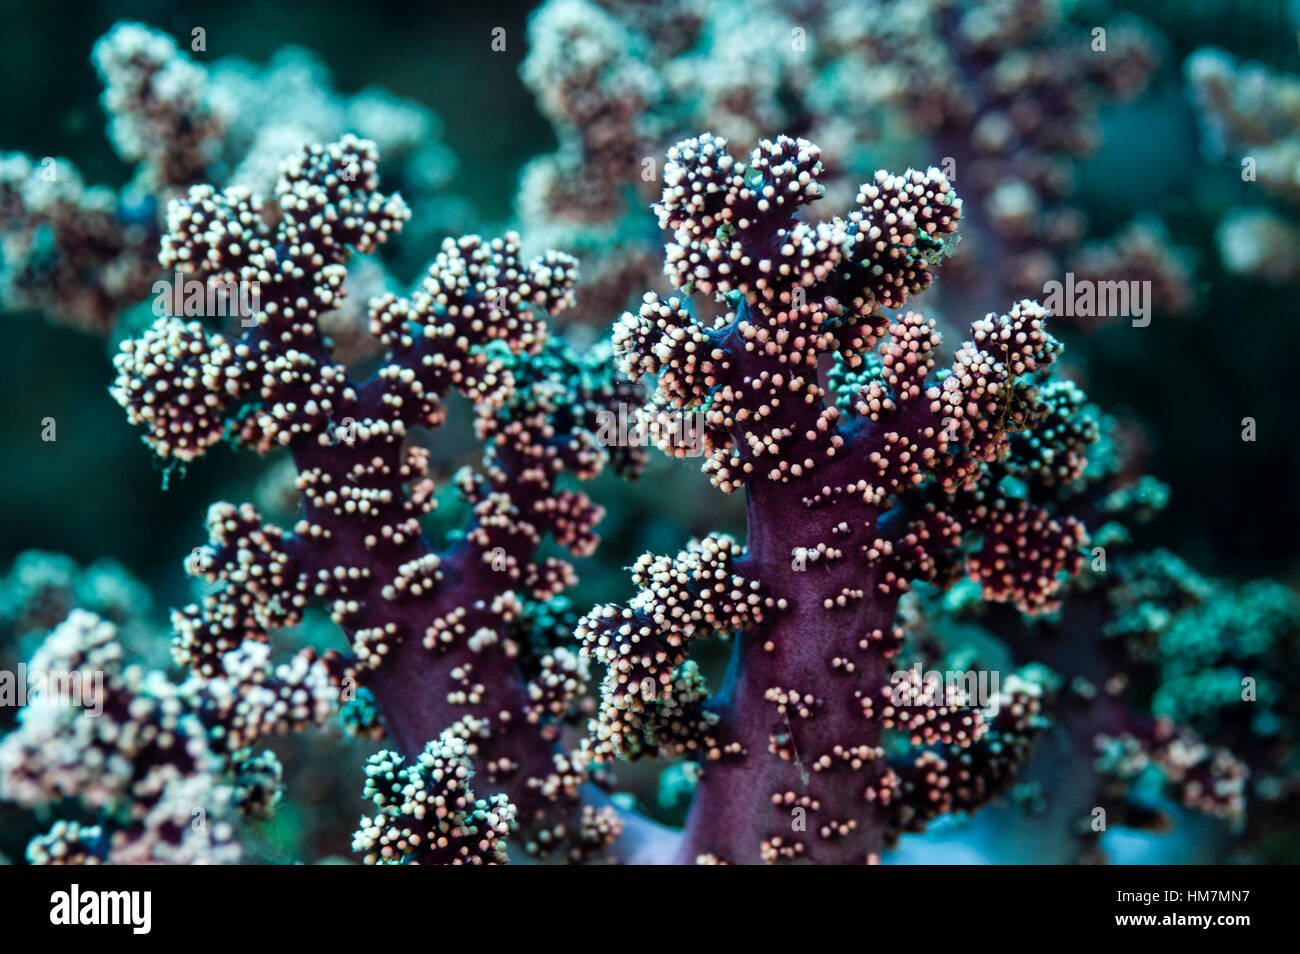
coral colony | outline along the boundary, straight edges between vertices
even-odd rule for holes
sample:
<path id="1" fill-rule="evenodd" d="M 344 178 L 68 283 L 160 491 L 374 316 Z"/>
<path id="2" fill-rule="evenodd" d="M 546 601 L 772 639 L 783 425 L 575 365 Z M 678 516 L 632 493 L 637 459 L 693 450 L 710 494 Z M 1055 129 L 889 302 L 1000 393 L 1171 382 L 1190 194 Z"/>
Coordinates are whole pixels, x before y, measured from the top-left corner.
<path id="1" fill-rule="evenodd" d="M 1047 2 L 861 0 L 791 13 L 778 4 L 546 0 L 533 15 L 522 76 L 560 143 L 525 166 L 512 229 L 448 232 L 467 212 L 441 192 L 451 162 L 430 112 L 378 89 L 343 95 L 311 54 L 289 48 L 263 68 L 232 59 L 198 62 L 150 27 L 119 23 L 94 48 L 114 147 L 133 173 L 122 190 L 86 186 L 66 159 L 0 155 L 0 303 L 111 338 L 110 395 L 173 487 L 229 448 L 268 459 L 261 484 L 207 508 L 206 537 L 177 555 L 190 579 L 174 611 L 122 566 L 30 549 L 0 577 L 0 851 L 35 864 L 194 864 L 321 859 L 347 848 L 364 864 L 639 863 L 661 864 L 876 863 L 964 838 L 991 861 L 1108 861 L 1107 825 L 1148 832 L 1212 825 L 1199 849 L 1214 861 L 1250 859 L 1300 814 L 1300 598 L 1281 582 L 1217 579 L 1136 535 L 1167 504 L 1169 488 L 1147 475 L 1136 429 L 1091 403 L 1058 335 L 1119 315 L 1106 334 L 1148 328 L 1154 314 L 1196 311 L 1190 261 L 1156 216 L 1137 216 L 1109 239 L 1088 241 L 1070 170 L 1097 145 L 1099 104 L 1139 92 L 1164 48 L 1150 26 L 1121 19 L 1090 35 Z M 1295 204 L 1295 83 L 1206 50 L 1185 66 L 1215 162 L 1250 161 L 1267 193 Z M 1226 219 L 1218 237 L 1229 270 L 1285 284 L 1300 276 L 1297 224 L 1269 206 Z M 625 509 L 648 467 L 651 500 L 719 491 L 743 514 L 743 535 L 710 505 L 697 530 L 653 519 L 658 536 L 597 532 Z M 309 791 L 341 839 L 331 852 L 273 829 Z M 886 124 L 907 127 L 921 168 L 876 160 Z M 412 287 L 398 279 L 393 254 L 424 266 Z M 786 47 L 781 57 L 752 57 L 738 40 Z M 474 441 L 469 455 L 452 450 L 459 422 Z"/>
<path id="2" fill-rule="evenodd" d="M 619 855 L 727 862 L 875 860 L 890 839 L 944 812 L 973 809 L 1003 788 L 1042 725 L 1035 683 L 1015 677 L 986 711 L 957 691 L 935 705 L 898 707 L 888 679 L 897 602 L 911 580 L 948 581 L 964 569 L 991 599 L 1050 609 L 1062 576 L 1078 568 L 1082 525 L 999 491 L 1001 477 L 1087 463 L 1078 447 L 1009 438 L 1047 413 L 1033 384 L 1059 355 L 1043 309 L 1029 300 L 975 322 L 951 369 L 930 376 L 939 335 L 919 313 L 886 316 L 928 285 L 960 222 L 961 204 L 940 172 L 877 173 L 847 217 L 809 225 L 796 214 L 820 195 L 817 147 L 788 137 L 760 143 L 747 167 L 707 134 L 670 152 L 658 216 L 675 237 L 667 249 L 668 272 L 683 290 L 712 293 L 730 308 L 710 326 L 695 322 L 682 300 L 653 297 L 615 328 L 614 350 L 628 375 L 658 374 L 646 415 L 705 407 L 706 470 L 721 489 L 749 491 L 749 547 L 713 535 L 672 558 L 644 557 L 633 570 L 642 593 L 626 607 L 599 606 L 576 625 L 583 654 L 549 646 L 529 622 L 574 580 L 569 563 L 534 557 L 544 533 L 579 555 L 592 550 L 601 509 L 580 493 L 555 487 L 562 470 L 590 479 L 606 464 L 633 471 L 639 454 L 595 440 L 596 414 L 631 394 L 600 353 L 581 358 L 548 337 L 543 317 L 572 300 L 572 260 L 557 253 L 523 262 L 516 238 L 447 240 L 415 296 L 371 301 L 371 329 L 388 351 L 383 365 L 362 383 L 333 361 L 316 319 L 336 301 L 351 251 L 371 251 L 410 216 L 400 198 L 379 193 L 374 145 L 349 137 L 288 160 L 270 206 L 246 190 L 197 186 L 170 206 L 159 262 L 212 282 L 257 281 L 263 290 L 258 322 L 235 341 L 169 315 L 121 346 L 113 394 L 161 459 L 192 462 L 225 436 L 256 452 L 287 445 L 297 468 L 304 515 L 291 533 L 265 524 L 252 505 L 215 504 L 209 516 L 209 542 L 189 567 L 215 586 L 200 602 L 174 613 L 174 657 L 192 673 L 182 688 L 129 668 L 120 675 L 126 718 L 147 720 L 118 739 L 195 740 L 182 764 L 129 752 L 133 772 L 105 793 L 66 767 L 88 744 L 76 719 L 30 710 L 0 751 L 6 787 L 19 802 L 66 794 L 120 807 L 124 827 L 109 832 L 59 825 L 29 854 L 108 859 L 230 857 L 229 803 L 264 810 L 276 762 L 250 750 L 260 735 L 321 722 L 337 701 L 367 690 L 396 746 L 370 759 L 365 790 L 378 812 L 363 819 L 353 844 L 369 861 L 498 862 L 512 827 L 530 851 L 582 860 L 612 846 Z M 409 428 L 441 425 L 452 388 L 473 400 L 485 468 L 456 476 L 473 516 L 464 534 L 439 553 L 418 525 L 433 503 L 425 452 L 402 444 Z M 619 813 L 588 780 L 591 764 L 665 751 L 705 761 L 690 822 L 677 838 Z M 276 669 L 267 657 L 269 631 L 297 623 L 309 601 L 324 603 L 352 642 L 350 654 L 303 652 Z M 70 617 L 44 648 L 73 668 L 118 664 L 113 627 L 83 612 Z M 687 656 L 688 639 L 736 632 L 737 682 L 716 707 Z M 579 712 L 588 655 L 607 667 L 599 707 L 578 750 L 559 746 L 556 727 Z M 174 794 L 199 790 L 212 802 L 210 839 L 169 840 Z M 884 729 L 900 730 L 915 747 L 889 761 L 881 744 Z M 820 355 L 833 359 L 834 400 L 815 380 Z"/>

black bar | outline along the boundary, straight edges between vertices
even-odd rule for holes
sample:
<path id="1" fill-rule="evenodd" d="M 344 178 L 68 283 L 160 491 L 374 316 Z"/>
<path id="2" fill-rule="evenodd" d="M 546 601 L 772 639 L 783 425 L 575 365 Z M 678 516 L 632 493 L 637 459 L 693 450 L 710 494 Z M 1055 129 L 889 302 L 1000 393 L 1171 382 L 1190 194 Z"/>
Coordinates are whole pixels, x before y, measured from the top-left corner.
<path id="1" fill-rule="evenodd" d="M 473 924 L 522 931 L 566 918 L 585 933 L 607 927 L 625 937 L 656 922 L 690 920 L 692 935 L 786 926 L 807 931 L 819 916 L 864 930 L 862 942 L 879 931 L 924 936 L 929 929 L 952 931 L 974 921 L 993 938 L 1036 925 L 1052 930 L 1039 940 L 1054 944 L 1081 938 L 1141 938 L 1145 942 L 1196 933 L 1221 944 L 1261 930 L 1271 936 L 1291 931 L 1300 919 L 1289 872 L 1262 867 L 1108 867 L 873 868 L 868 870 L 723 872 L 553 871 L 539 878 L 536 869 L 377 871 L 354 866 L 147 868 L 97 867 L 0 868 L 0 916 L 6 929 L 66 940 L 97 934 L 115 944 L 215 942 L 226 939 L 307 942 L 377 941 L 415 929 L 432 937 L 449 929 L 453 935 Z M 149 930 L 138 934 L 131 923 L 94 926 L 51 923 L 60 891 L 70 900 L 74 883 L 83 907 L 90 892 L 149 892 Z M 733 904 L 723 901 L 736 888 L 763 892 L 732 896 Z"/>

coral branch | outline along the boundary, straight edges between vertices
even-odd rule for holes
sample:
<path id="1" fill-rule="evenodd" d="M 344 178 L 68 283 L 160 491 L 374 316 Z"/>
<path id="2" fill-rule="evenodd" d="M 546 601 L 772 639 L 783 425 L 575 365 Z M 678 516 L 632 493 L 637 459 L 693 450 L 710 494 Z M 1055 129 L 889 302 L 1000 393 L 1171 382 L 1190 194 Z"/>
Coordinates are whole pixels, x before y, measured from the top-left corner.
<path id="1" fill-rule="evenodd" d="M 1004 471 L 1045 474 L 1059 446 L 1081 465 L 1088 433 L 1051 426 L 1053 404 L 1035 386 L 1060 352 L 1041 307 L 1029 300 L 975 322 L 951 369 L 931 376 L 939 337 L 932 322 L 915 313 L 886 316 L 925 288 L 951 248 L 963 207 L 938 169 L 877 175 L 859 191 L 857 210 L 811 226 L 795 214 L 821 195 L 818 149 L 806 141 L 784 138 L 760 143 L 747 164 L 734 160 L 722 140 L 706 135 L 678 144 L 669 154 L 658 218 L 672 233 L 665 269 L 685 291 L 711 292 L 726 312 L 713 324 L 699 324 L 683 301 L 648 299 L 638 315 L 624 315 L 614 340 L 628 375 L 659 374 L 647 411 L 703 410 L 708 474 L 723 491 L 747 488 L 747 547 L 713 536 L 673 559 L 643 557 L 633 572 L 639 594 L 625 606 L 598 606 L 578 625 L 585 652 L 608 666 L 588 748 L 597 759 L 665 752 L 704 762 L 678 861 L 874 861 L 897 832 L 945 807 L 916 808 L 940 773 L 954 782 L 947 809 L 972 810 L 1004 786 L 1038 728 L 1036 687 L 1021 681 L 1012 689 L 993 743 L 978 743 L 988 726 L 977 713 L 990 699 L 906 717 L 880 698 L 890 693 L 890 658 L 898 652 L 897 603 L 913 579 L 950 583 L 964 566 L 991 598 L 1035 610 L 1052 607 L 1061 579 L 1078 568 L 1083 532 L 1079 522 L 1005 493 Z M 695 638 L 733 634 L 735 643 L 727 681 L 712 698 L 686 656 Z M 885 729 L 912 733 L 919 750 L 902 775 L 889 766 Z M 833 363 L 831 404 L 817 368 L 822 359 Z"/>
<path id="2" fill-rule="evenodd" d="M 165 460 L 191 461 L 224 435 L 261 453 L 282 444 L 292 452 L 304 510 L 292 533 L 264 525 L 254 507 L 217 504 L 209 515 L 210 546 L 199 551 L 190 568 L 217 586 L 202 601 L 175 614 L 177 659 L 201 672 L 219 671 L 229 647 L 297 621 L 307 603 L 324 604 L 352 642 L 352 653 L 333 668 L 340 690 L 370 689 L 401 757 L 472 762 L 481 791 L 507 794 L 529 851 L 580 860 L 602 851 L 622 830 L 601 799 L 584 811 L 585 757 L 556 746 L 558 732 L 586 678 L 571 656 L 539 654 L 513 631 L 534 603 L 551 598 L 575 580 L 571 566 L 553 557 L 536 562 L 546 534 L 578 556 L 591 552 L 601 510 L 580 494 L 556 487 L 562 471 L 589 480 L 609 463 L 635 471 L 641 456 L 633 449 L 607 449 L 596 438 L 598 414 L 629 396 L 599 351 L 579 356 L 548 336 L 542 315 L 570 305 L 576 276 L 572 260 L 555 253 L 523 261 L 516 237 L 447 239 L 414 297 L 386 295 L 371 302 L 371 328 L 388 352 L 377 372 L 358 383 L 333 358 L 318 319 L 338 304 L 351 250 L 368 251 L 402 227 L 409 214 L 400 198 L 378 193 L 374 145 L 348 137 L 329 147 L 310 147 L 284 166 L 273 215 L 249 192 L 198 187 L 170 209 L 163 263 L 211 281 L 258 282 L 261 305 L 250 326 L 235 343 L 165 317 L 140 339 L 123 344 L 114 395 L 145 430 L 144 440 Z M 423 534 L 419 520 L 435 506 L 427 452 L 409 442 L 414 428 L 436 428 L 446 417 L 443 399 L 454 389 L 474 401 L 477 433 L 486 446 L 482 473 L 463 471 L 455 481 L 472 514 L 462 535 L 437 552 Z M 463 856 L 390 846 L 385 824 L 372 819 L 358 843 L 381 844 L 409 860 Z M 466 746 L 453 756 L 427 751 L 453 723 L 462 725 Z"/>

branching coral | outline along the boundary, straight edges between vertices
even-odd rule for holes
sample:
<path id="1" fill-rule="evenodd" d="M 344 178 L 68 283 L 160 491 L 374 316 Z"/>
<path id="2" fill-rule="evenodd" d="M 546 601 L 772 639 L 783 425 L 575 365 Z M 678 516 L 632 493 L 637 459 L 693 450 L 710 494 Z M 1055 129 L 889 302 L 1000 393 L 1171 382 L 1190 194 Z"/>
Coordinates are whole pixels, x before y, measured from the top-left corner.
<path id="1" fill-rule="evenodd" d="M 334 731 L 294 732 L 268 741 L 273 748 L 258 752 L 251 750 L 234 766 L 222 761 L 221 784 L 231 787 L 245 823 L 238 826 L 242 862 L 312 861 L 333 856 L 348 846 L 347 833 L 355 822 L 356 771 L 384 733 L 368 691 L 362 689 L 338 708 L 338 722 L 355 740 Z M 50 631 L 61 625 L 76 608 L 89 611 L 106 626 L 111 624 L 116 656 L 146 677 L 150 693 L 168 700 L 178 695 L 159 672 L 169 662 L 167 614 L 157 612 L 149 590 L 114 561 L 102 560 L 83 568 L 62 554 L 28 551 L 20 555 L 0 582 L 0 738 L 12 731 L 32 733 L 17 723 L 24 692 L 53 678 L 69 680 L 68 674 L 47 672 L 52 656 L 40 647 Z M 50 828 L 51 806 L 43 801 L 24 806 L 8 799 L 0 785 L 0 829 L 4 834 L 2 849 L 9 857 L 22 858 L 33 835 Z M 323 652 L 337 642 L 337 627 L 321 614 L 316 614 L 290 632 L 274 632 L 270 645 L 273 659 L 283 646 L 309 646 Z M 97 822 L 98 805 L 61 803 L 52 810 L 66 817 L 62 825 L 86 829 Z M 88 726 L 90 719 L 44 719 L 45 731 L 67 732 Z M 180 690 L 188 698 L 209 691 L 200 679 L 192 679 Z M 209 732 L 208 747 L 220 749 L 220 737 Z M 97 823 L 115 830 L 117 823 L 112 816 Z M 299 807 L 309 798 L 312 811 L 303 813 Z M 58 744 L 77 746 L 76 736 Z"/>
<path id="2" fill-rule="evenodd" d="M 1215 815 L 1246 819 L 1248 837 L 1271 824 L 1294 820 L 1298 788 L 1292 667 L 1289 663 L 1300 648 L 1300 603 L 1286 587 L 1267 579 L 1238 584 L 1205 578 L 1167 551 L 1153 551 L 1122 561 L 1113 575 L 1094 588 L 1104 594 L 1107 620 L 1101 631 L 1104 644 L 1099 655 L 1128 676 L 1120 688 L 1130 707 L 1149 711 L 1162 723 L 1179 727 L 1176 732 L 1205 754 L 1189 762 L 1195 771 L 1190 785 L 1176 769 L 1173 774 L 1183 803 Z"/>
<path id="3" fill-rule="evenodd" d="M 449 729 L 438 740 L 431 740 L 412 766 L 403 765 L 404 759 L 386 751 L 373 756 L 368 766 L 365 792 L 380 811 L 373 817 L 363 818 L 353 847 L 366 853 L 366 863 L 494 864 L 506 861 L 505 842 L 515 810 L 503 794 L 489 801 L 475 799 L 467 784 L 472 774 L 468 742 Z"/>
<path id="4" fill-rule="evenodd" d="M 585 679 L 577 655 L 520 638 L 515 627 L 576 579 L 567 561 L 537 555 L 545 535 L 579 556 L 591 552 L 602 511 L 583 494 L 556 485 L 563 471 L 587 480 L 607 465 L 635 471 L 644 456 L 634 449 L 604 447 L 597 439 L 598 413 L 629 397 L 600 350 L 581 356 L 548 336 L 544 318 L 573 302 L 574 262 L 557 253 L 521 260 L 517 237 L 448 239 L 412 298 L 385 295 L 370 302 L 371 330 L 387 351 L 382 365 L 365 381 L 354 381 L 335 360 L 318 320 L 338 304 L 350 255 L 373 249 L 402 227 L 410 214 L 400 197 L 379 193 L 374 144 L 347 136 L 334 145 L 309 147 L 285 164 L 273 205 L 242 189 L 196 187 L 170 207 L 160 261 L 205 281 L 259 282 L 261 308 L 237 341 L 169 316 L 121 347 L 113 393 L 165 463 L 192 462 L 223 437 L 260 452 L 285 445 L 292 453 L 304 510 L 292 533 L 266 524 L 252 505 L 215 504 L 209 515 L 210 544 L 189 561 L 189 570 L 215 585 L 203 600 L 174 614 L 176 660 L 204 677 L 220 676 L 231 651 L 298 620 L 309 603 L 325 605 L 350 638 L 353 652 L 330 666 L 340 692 L 370 690 L 399 751 L 384 763 L 423 758 L 427 744 L 457 723 L 465 746 L 454 755 L 426 753 L 434 761 L 472 759 L 483 791 L 508 795 L 530 851 L 586 858 L 622 834 L 601 794 L 588 786 L 584 756 L 555 747 L 559 725 L 571 717 Z M 467 529 L 440 552 L 423 536 L 419 520 L 435 506 L 426 450 L 407 442 L 414 428 L 437 428 L 446 417 L 445 397 L 454 390 L 474 401 L 477 433 L 486 446 L 483 471 L 461 471 L 455 481 L 472 512 Z"/>
<path id="5" fill-rule="evenodd" d="M 943 810 L 972 810 L 1002 788 L 1039 727 L 1036 686 L 1017 679 L 998 697 L 924 707 L 903 718 L 891 706 L 890 660 L 898 653 L 897 601 L 915 579 L 947 585 L 966 571 L 990 598 L 1033 611 L 1053 608 L 1061 579 L 1078 568 L 1084 533 L 1078 521 L 1004 492 L 1005 476 L 1084 467 L 1088 435 L 1050 426 L 1052 402 L 1036 385 L 1062 350 L 1046 328 L 1048 312 L 1030 300 L 975 321 L 951 368 L 933 373 L 939 339 L 933 323 L 914 311 L 888 316 L 927 286 L 954 241 L 963 208 L 940 170 L 876 173 L 849 214 L 812 224 L 798 213 L 821 195 L 819 150 L 804 139 L 763 140 L 746 163 L 729 155 L 724 141 L 707 134 L 674 146 L 665 165 L 659 223 L 672 232 L 665 268 L 683 291 L 711 294 L 721 314 L 711 321 L 684 299 L 648 296 L 639 313 L 625 315 L 615 330 L 615 350 L 629 375 L 658 375 L 646 415 L 704 411 L 705 470 L 722 491 L 746 488 L 748 520 L 746 547 L 720 535 L 697 541 L 676 557 L 644 557 L 633 570 L 639 594 L 627 604 L 597 606 L 578 625 L 585 652 L 606 665 L 600 710 L 592 722 L 591 752 L 597 759 L 665 752 L 703 761 L 679 861 L 874 861 L 893 837 Z M 711 698 L 687 656 L 697 638 L 730 634 L 737 640 L 726 685 Z M 890 759 L 883 743 L 885 729 L 902 729 L 918 747 Z M 820 382 L 819 363 L 833 363 L 830 390 Z"/>
<path id="6" fill-rule="evenodd" d="M 170 38 L 134 24 L 121 24 L 99 41 L 92 56 L 105 87 L 103 103 L 111 118 L 110 135 L 120 157 L 137 167 L 136 184 L 119 195 L 106 188 L 84 189 L 78 171 L 67 161 L 48 157 L 38 163 L 18 154 L 6 156 L 0 166 L 0 226 L 3 230 L 3 300 L 11 307 L 39 307 L 78 327 L 105 332 L 113 327 L 123 309 L 145 297 L 158 270 L 156 264 L 158 197 L 165 204 L 167 192 L 200 180 L 226 124 L 226 115 L 207 87 L 204 70 L 179 53 Z"/>
<path id="7" fill-rule="evenodd" d="M 52 629 L 65 620 L 74 608 L 86 609 L 117 627 L 119 644 L 137 661 L 156 664 L 166 658 L 166 639 L 161 635 L 163 620 L 154 618 L 150 591 L 123 567 L 112 560 L 101 560 L 83 568 L 63 554 L 29 550 L 17 555 L 7 574 L 0 578 L 0 739 L 15 728 L 29 673 L 38 672 L 25 665 Z M 38 812 L 8 802 L 0 803 L 0 851 L 20 858 L 32 833 L 48 823 L 48 816 L 38 819 Z"/>
<path id="8" fill-rule="evenodd" d="M 1026 769 L 1025 778 L 1039 788 L 1032 810 L 1059 825 L 1058 838 L 1045 841 L 1038 856 L 1045 861 L 1104 860 L 1103 833 L 1116 826 L 1167 832 L 1173 820 L 1155 797 L 1162 788 L 1176 805 L 1227 822 L 1220 846 L 1235 832 L 1240 848 L 1265 827 L 1293 821 L 1297 801 L 1288 669 L 1263 662 L 1295 655 L 1298 605 L 1290 591 L 1268 580 L 1237 586 L 1204 578 L 1165 550 L 1114 559 L 1106 570 L 1091 570 L 1065 596 L 1060 617 L 1035 622 L 955 592 L 947 600 L 927 599 L 923 615 L 909 618 L 914 637 L 928 648 L 923 665 L 950 668 L 979 658 L 977 633 L 1008 647 L 1013 662 L 1051 667 L 1043 709 L 1059 727 L 1059 743 Z"/>
<path id="9" fill-rule="evenodd" d="M 900 112 L 913 127 L 928 137 L 958 180 L 970 206 L 966 230 L 973 246 L 956 264 L 964 296 L 1041 295 L 1044 283 L 1075 267 L 1073 252 L 1085 233 L 1086 216 L 1072 199 L 1075 163 L 1095 151 L 1100 139 L 1099 105 L 1131 97 L 1144 87 L 1157 62 L 1159 41 L 1148 27 L 1133 18 L 1086 26 L 1064 17 L 1056 4 L 1034 0 L 937 0 L 916 4 L 870 0 L 836 9 L 825 32 L 827 45 L 842 58 L 836 66 L 837 103 L 877 102 Z M 1129 255 L 1113 252 L 1104 275 L 1109 279 L 1146 280 L 1145 270 L 1157 264 L 1157 290 L 1174 292 L 1161 300 L 1161 308 L 1184 310 L 1188 305 L 1188 265 L 1169 250 L 1135 270 Z"/>
<path id="10" fill-rule="evenodd" d="M 113 335 L 116 400 L 169 480 L 232 446 L 274 461 L 249 497 L 251 479 L 207 510 L 207 540 L 184 563 L 193 581 L 165 639 L 140 652 L 142 587 L 41 554 L 24 558 L 0 585 L 0 659 L 92 691 L 34 698 L 15 723 L 0 712 L 0 795 L 21 820 L 7 844 L 37 863 L 286 861 L 296 845 L 276 841 L 288 791 L 310 790 L 349 817 L 316 816 L 337 852 L 358 815 L 290 762 L 342 722 L 367 752 L 303 761 L 355 768 L 347 793 L 366 800 L 350 844 L 366 864 L 497 864 L 513 860 L 709 863 L 875 863 L 957 833 L 1055 831 L 1034 860 L 1104 860 L 1103 827 L 1204 826 L 1195 848 L 1238 859 L 1264 827 L 1296 821 L 1295 596 L 1277 583 L 1208 580 L 1166 551 L 1126 553 L 1132 521 L 1163 506 L 1167 491 L 1122 451 L 1118 426 L 1086 399 L 1087 364 L 1063 372 L 1049 283 L 1149 282 L 1157 309 L 1192 309 L 1188 262 L 1158 219 L 1140 216 L 1109 241 L 1090 241 L 1072 172 L 1098 142 L 1102 107 L 1143 87 L 1162 43 L 1137 21 L 1084 22 L 1081 8 L 1031 0 L 852 0 L 848 5 L 547 0 L 533 16 L 523 75 L 560 144 L 525 167 L 516 209 L 524 234 L 448 239 L 409 293 L 392 246 L 434 251 L 446 157 L 428 112 L 375 89 L 344 97 L 309 53 L 282 50 L 265 68 L 227 59 L 204 66 L 146 27 L 120 25 L 95 48 L 114 145 L 135 176 L 121 191 L 86 188 L 65 160 L 0 156 L 0 299 Z M 1289 88 L 1280 78 L 1204 53 L 1188 67 L 1222 151 L 1256 161 L 1262 186 L 1287 202 Z M 616 487 L 642 470 L 647 436 L 669 459 L 703 455 L 702 475 L 745 511 L 744 534 L 724 511 L 659 513 L 678 486 Z M 1254 209 L 1224 226 L 1241 269 L 1289 279 L 1284 220 Z M 186 308 L 172 295 L 142 303 L 158 273 L 211 291 L 236 286 L 253 297 L 243 316 Z M 647 289 L 604 342 L 581 351 L 552 328 L 575 317 L 578 259 L 591 263 L 579 319 L 602 325 Z M 642 796 L 657 758 L 665 829 L 644 818 L 610 774 L 619 761 Z M 587 571 L 607 501 L 619 502 L 613 553 Z M 627 562 L 635 592 L 613 603 L 610 574 Z M 169 642 L 181 676 L 164 676 L 152 650 Z M 917 155 L 937 166 L 889 173 Z"/>

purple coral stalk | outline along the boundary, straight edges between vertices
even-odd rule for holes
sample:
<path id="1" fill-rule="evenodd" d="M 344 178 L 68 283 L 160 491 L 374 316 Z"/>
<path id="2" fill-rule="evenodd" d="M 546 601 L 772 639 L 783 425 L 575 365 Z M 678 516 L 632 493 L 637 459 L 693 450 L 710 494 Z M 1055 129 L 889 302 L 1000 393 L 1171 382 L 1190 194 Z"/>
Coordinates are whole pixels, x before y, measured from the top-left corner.
<path id="1" fill-rule="evenodd" d="M 672 233 L 665 270 L 683 291 L 712 294 L 721 317 L 709 320 L 705 305 L 648 295 L 639 313 L 625 315 L 615 330 L 615 347 L 628 374 L 659 376 L 644 413 L 652 418 L 703 409 L 704 470 L 721 490 L 746 490 L 747 545 L 713 534 L 674 557 L 644 556 L 632 571 L 639 592 L 628 604 L 597 606 L 578 624 L 585 651 L 608 667 L 588 746 L 597 760 L 675 752 L 704 763 L 677 860 L 740 863 L 792 860 L 823 863 L 876 861 L 894 836 L 943 811 L 972 810 L 1003 787 L 1040 726 L 1036 686 L 1012 677 L 997 700 L 941 699 L 904 712 L 910 693 L 891 685 L 898 601 L 913 579 L 945 584 L 965 572 L 981 584 L 985 597 L 1033 610 L 1051 608 L 1061 579 L 1079 567 L 1082 525 L 1006 492 L 1005 476 L 1040 467 L 1057 452 L 1051 430 L 1012 445 L 1010 432 L 1034 429 L 1047 412 L 1034 386 L 1062 349 L 1046 329 L 1047 311 L 1028 300 L 974 322 L 950 369 L 932 374 L 940 341 L 933 322 L 914 312 L 888 316 L 929 285 L 933 270 L 950 251 L 963 208 L 939 170 L 879 173 L 861 189 L 853 212 L 814 225 L 797 214 L 821 195 L 818 147 L 786 136 L 759 144 L 748 164 L 731 157 L 724 141 L 706 134 L 673 147 L 665 167 L 659 222 Z M 695 639 L 731 633 L 736 641 L 725 685 L 711 697 L 688 654 Z M 885 730 L 902 730 L 914 747 L 892 760 L 884 747 Z M 1080 468 L 1087 458 L 1059 451 Z"/>

